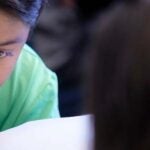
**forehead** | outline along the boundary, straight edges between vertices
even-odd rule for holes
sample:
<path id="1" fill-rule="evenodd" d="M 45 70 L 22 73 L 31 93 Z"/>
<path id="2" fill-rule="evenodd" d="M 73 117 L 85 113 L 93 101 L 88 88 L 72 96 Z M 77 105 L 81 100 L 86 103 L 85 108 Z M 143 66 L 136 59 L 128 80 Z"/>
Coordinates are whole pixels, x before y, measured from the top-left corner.
<path id="1" fill-rule="evenodd" d="M 0 42 L 4 40 L 5 42 L 8 39 L 10 39 L 19 37 L 24 38 L 24 37 L 29 31 L 29 27 L 20 20 L 18 18 L 14 17 L 3 11 L 0 11 Z"/>

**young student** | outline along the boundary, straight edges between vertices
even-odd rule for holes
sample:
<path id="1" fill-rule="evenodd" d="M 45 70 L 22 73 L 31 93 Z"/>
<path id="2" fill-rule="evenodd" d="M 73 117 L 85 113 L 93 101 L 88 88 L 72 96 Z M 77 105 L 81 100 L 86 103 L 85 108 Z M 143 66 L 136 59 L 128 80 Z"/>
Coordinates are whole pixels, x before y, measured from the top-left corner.
<path id="1" fill-rule="evenodd" d="M 92 107 L 92 111 L 95 116 L 95 150 L 150 150 L 150 40 L 150 2 L 145 0 L 134 1 L 129 1 L 115 5 L 110 11 L 100 17 L 95 29 L 96 29 L 94 36 L 92 37 L 93 43 L 91 47 L 92 53 L 92 57 L 89 59 L 91 64 L 91 70 L 89 78 L 90 84 L 89 88 L 90 96 L 89 100 L 90 100 Z"/>
<path id="2" fill-rule="evenodd" d="M 35 24 L 45 0 L 33 0 L 35 1 L 27 0 L 22 1 L 20 0 L 4 0 L 0 2 L 0 131 L 8 129 L 28 121 L 46 118 L 50 118 L 59 117 L 58 107 L 57 100 L 57 78 L 55 74 L 44 65 L 42 61 L 39 57 L 30 47 L 25 44 L 31 29 Z"/>

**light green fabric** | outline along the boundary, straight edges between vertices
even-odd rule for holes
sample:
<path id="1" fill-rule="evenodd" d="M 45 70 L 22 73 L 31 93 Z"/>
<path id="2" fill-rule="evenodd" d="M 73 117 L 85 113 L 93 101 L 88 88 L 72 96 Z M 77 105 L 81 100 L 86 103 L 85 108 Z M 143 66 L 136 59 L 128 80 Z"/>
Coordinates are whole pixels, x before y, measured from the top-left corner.
<path id="1" fill-rule="evenodd" d="M 57 83 L 57 78 L 55 74 L 47 68 L 35 52 L 30 48 L 26 45 L 23 48 L 16 65 L 14 69 L 14 70 L 9 78 L 0 88 L 0 131 L 16 126 L 28 121 L 33 120 L 48 118 L 60 117 L 59 116 L 58 105 L 58 101 L 57 97 L 58 93 L 57 88 L 58 90 Z"/>

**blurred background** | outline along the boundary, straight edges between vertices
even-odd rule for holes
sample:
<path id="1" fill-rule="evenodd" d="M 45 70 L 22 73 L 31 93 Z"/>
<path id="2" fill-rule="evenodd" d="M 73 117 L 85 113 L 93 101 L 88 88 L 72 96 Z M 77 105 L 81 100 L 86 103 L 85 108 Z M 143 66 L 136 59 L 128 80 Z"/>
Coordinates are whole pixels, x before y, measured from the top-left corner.
<path id="1" fill-rule="evenodd" d="M 80 115 L 85 113 L 84 104 L 84 95 L 85 69 L 89 67 L 87 65 L 91 61 L 86 59 L 88 43 L 88 37 L 93 21 L 99 13 L 109 8 L 115 0 L 100 0 L 102 1 L 94 0 L 90 1 L 80 0 L 49 0 L 45 7 L 40 17 L 36 27 L 33 31 L 27 43 L 35 49 L 35 50 L 41 57 L 48 67 L 56 73 L 58 77 L 59 87 L 59 105 L 60 113 L 62 117 L 66 117 Z"/>

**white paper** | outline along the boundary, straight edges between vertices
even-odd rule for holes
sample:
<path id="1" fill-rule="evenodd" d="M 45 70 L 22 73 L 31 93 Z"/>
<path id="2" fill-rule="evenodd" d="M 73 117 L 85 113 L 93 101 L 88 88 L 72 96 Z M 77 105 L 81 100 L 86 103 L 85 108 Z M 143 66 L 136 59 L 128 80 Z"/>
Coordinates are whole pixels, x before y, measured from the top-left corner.
<path id="1" fill-rule="evenodd" d="M 93 129 L 91 121 L 91 116 L 89 115 L 84 115 L 86 116 L 71 117 L 55 119 L 48 119 L 36 121 L 29 122 L 19 126 L 18 127 L 7 130 L 0 133 L 0 150 L 92 150 L 93 136 Z"/>

